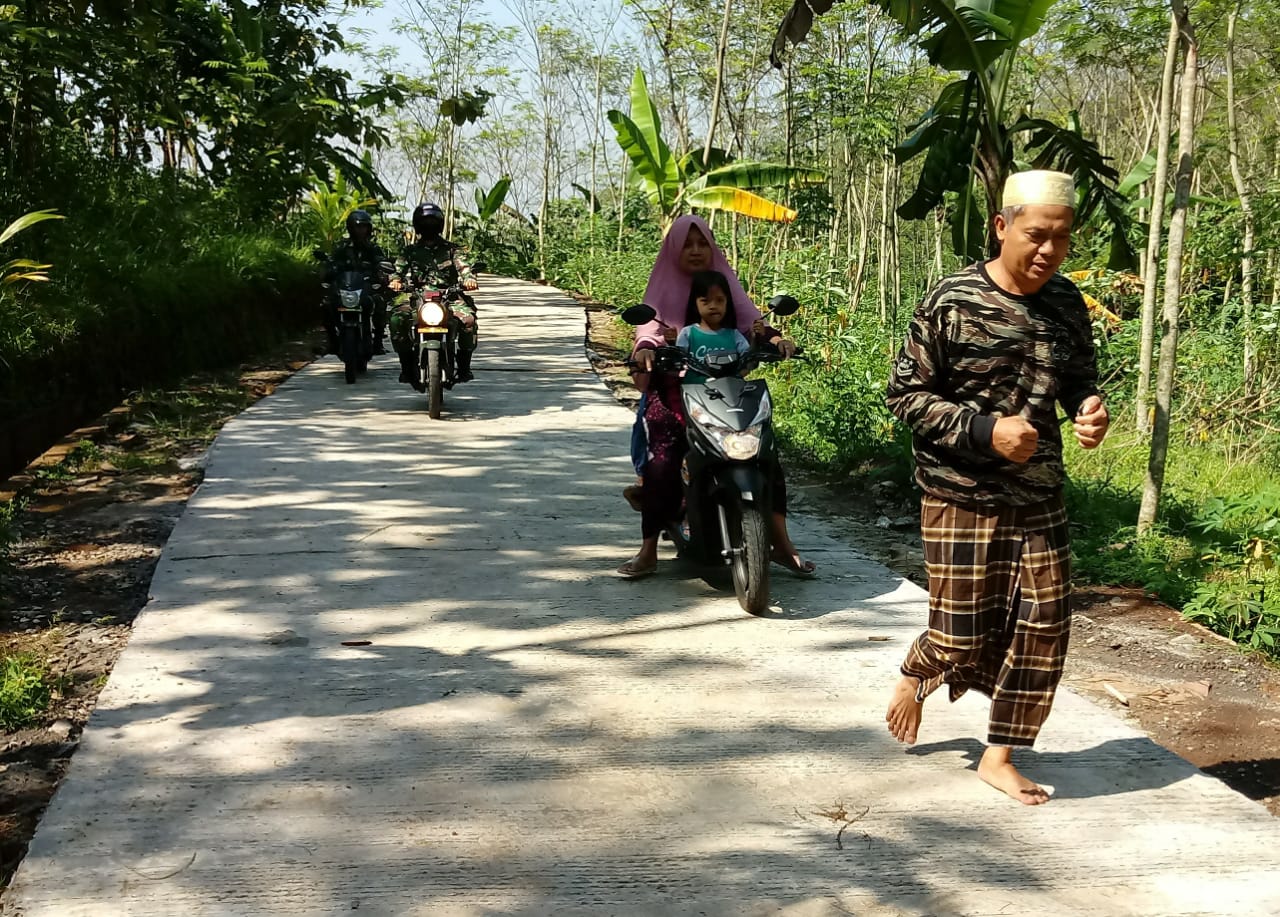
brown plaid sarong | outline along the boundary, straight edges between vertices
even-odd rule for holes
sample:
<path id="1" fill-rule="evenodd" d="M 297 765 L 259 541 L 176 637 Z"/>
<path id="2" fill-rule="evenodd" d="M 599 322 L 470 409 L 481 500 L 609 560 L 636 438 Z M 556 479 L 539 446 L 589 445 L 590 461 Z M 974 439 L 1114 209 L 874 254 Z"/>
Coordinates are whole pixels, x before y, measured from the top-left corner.
<path id="1" fill-rule="evenodd" d="M 988 744 L 1003 746 L 1031 746 L 1048 714 L 1063 670 L 1070 632 L 1070 554 L 1067 516 L 1061 497 L 1025 506 L 963 507 L 926 495 L 922 498 L 921 525 L 930 596 L 929 628 L 913 644 L 900 671 L 921 681 L 917 697 L 922 700 L 944 683 L 948 685 L 952 702 L 972 687 L 991 698 Z"/>

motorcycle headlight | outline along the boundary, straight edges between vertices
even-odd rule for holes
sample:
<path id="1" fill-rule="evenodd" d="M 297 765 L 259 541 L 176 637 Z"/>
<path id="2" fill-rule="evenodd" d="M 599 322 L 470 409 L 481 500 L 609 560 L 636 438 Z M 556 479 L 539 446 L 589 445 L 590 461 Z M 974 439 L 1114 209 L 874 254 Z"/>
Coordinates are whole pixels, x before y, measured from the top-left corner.
<path id="1" fill-rule="evenodd" d="M 339 293 L 342 306 L 350 309 L 359 308 L 361 297 L 361 291 L 341 290 Z"/>
<path id="2" fill-rule="evenodd" d="M 434 326 L 444 325 L 445 319 L 445 310 L 439 302 L 432 300 L 428 300 L 423 302 L 419 309 L 418 314 L 419 321 L 424 324 Z"/>

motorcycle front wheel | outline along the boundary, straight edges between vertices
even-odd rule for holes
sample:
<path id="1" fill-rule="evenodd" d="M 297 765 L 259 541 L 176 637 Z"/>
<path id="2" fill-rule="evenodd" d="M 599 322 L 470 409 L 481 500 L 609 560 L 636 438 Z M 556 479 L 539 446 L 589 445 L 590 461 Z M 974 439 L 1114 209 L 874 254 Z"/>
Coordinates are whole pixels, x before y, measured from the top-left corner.
<path id="1" fill-rule="evenodd" d="M 443 387 L 441 353 L 440 349 L 432 349 L 427 351 L 428 368 L 428 389 L 429 399 L 428 414 L 433 419 L 440 419 L 443 402 Z"/>
<path id="2" fill-rule="evenodd" d="M 767 521 L 763 512 L 758 507 L 738 504 L 729 514 L 729 532 L 733 554 L 731 569 L 735 592 L 742 609 L 753 615 L 759 615 L 767 611 L 769 596 L 769 537 Z"/>
<path id="3" fill-rule="evenodd" d="M 354 329 L 344 327 L 340 351 L 344 365 L 345 380 L 349 384 L 354 384 L 359 370 L 360 357 L 359 353 L 360 345 L 358 334 Z"/>

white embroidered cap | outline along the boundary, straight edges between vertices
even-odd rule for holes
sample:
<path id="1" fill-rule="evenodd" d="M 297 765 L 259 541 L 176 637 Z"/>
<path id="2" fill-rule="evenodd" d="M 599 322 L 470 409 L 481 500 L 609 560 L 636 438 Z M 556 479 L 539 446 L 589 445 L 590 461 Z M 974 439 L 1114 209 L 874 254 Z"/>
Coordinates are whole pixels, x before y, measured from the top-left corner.
<path id="1" fill-rule="evenodd" d="M 1010 207 L 1028 205 L 1049 205 L 1064 206 L 1074 210 L 1076 203 L 1075 187 L 1072 176 L 1061 172 L 1046 170 L 1033 170 L 1009 175 L 1005 185 L 1003 195 L 1003 207 Z"/>

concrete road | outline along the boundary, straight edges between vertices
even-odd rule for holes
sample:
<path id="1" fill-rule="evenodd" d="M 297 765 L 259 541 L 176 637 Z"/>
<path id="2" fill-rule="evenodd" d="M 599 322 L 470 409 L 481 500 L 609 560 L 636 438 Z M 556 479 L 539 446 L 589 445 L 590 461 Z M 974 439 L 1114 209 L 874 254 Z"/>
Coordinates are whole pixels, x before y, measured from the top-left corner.
<path id="1" fill-rule="evenodd" d="M 334 362 L 317 363 L 226 426 L 213 449 L 207 476 L 166 547 L 145 609 L 5 903 L 5 913 L 47 917 L 123 915 L 844 915 L 1272 915 L 1280 913 L 1280 821 L 1090 703 L 1065 692 L 1025 770 L 1056 790 L 1052 804 L 1027 810 L 982 785 L 974 773 L 986 717 L 981 698 L 930 701 L 919 748 L 904 752 L 883 730 L 885 698 L 904 648 L 925 620 L 924 594 L 800 517 L 795 538 L 822 567 L 816 582 L 775 577 L 776 614 L 758 620 L 674 562 L 648 581 L 622 582 L 611 573 L 638 543 L 638 520 L 618 495 L 630 479 L 626 434 L 631 419 L 586 368 L 582 310 L 556 290 L 492 280 L 481 295 L 484 329 L 479 380 L 448 395 L 444 419 L 429 421 L 424 398 L 397 384 L 391 359 L 349 388 Z"/>

